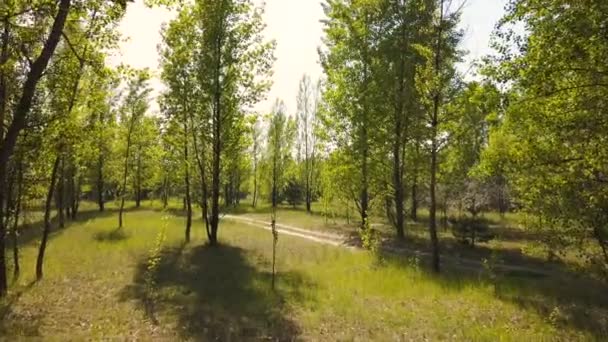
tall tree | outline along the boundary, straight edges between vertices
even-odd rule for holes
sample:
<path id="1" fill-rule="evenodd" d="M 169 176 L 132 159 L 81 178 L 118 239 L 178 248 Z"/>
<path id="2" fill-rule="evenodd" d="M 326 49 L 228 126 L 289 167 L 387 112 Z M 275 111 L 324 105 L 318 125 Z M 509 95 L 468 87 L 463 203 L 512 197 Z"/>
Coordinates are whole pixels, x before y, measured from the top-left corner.
<path id="1" fill-rule="evenodd" d="M 316 113 L 318 106 L 318 86 L 313 84 L 309 76 L 305 74 L 300 81 L 297 99 L 298 137 L 298 145 L 303 146 L 302 152 L 303 174 L 305 189 L 305 200 L 307 212 L 311 213 L 312 193 L 315 171 L 315 164 L 314 160 L 315 156 L 316 134 L 315 130 L 316 122 Z"/>
<path id="2" fill-rule="evenodd" d="M 133 75 L 129 75 L 127 87 L 127 93 L 123 101 L 120 111 L 121 118 L 120 119 L 123 127 L 124 141 L 124 158 L 121 184 L 119 192 L 120 196 L 119 218 L 118 225 L 119 229 L 123 227 L 123 215 L 126 197 L 128 192 L 127 184 L 129 167 L 134 133 L 142 121 L 142 119 L 148 109 L 149 95 L 151 91 L 148 84 L 149 80 L 149 75 L 146 69 L 141 71 L 136 71 Z"/>
<path id="3" fill-rule="evenodd" d="M 374 154 L 373 135 L 380 132 L 373 130 L 379 107 L 374 105 L 381 103 L 379 85 L 374 78 L 374 59 L 378 36 L 378 19 L 381 14 L 377 1 L 329 0 L 322 5 L 328 19 L 324 23 L 324 41 L 327 49 L 321 52 L 321 62 L 327 78 L 323 96 L 327 107 L 323 118 L 326 128 L 330 130 L 336 145 L 347 150 L 359 171 L 354 181 L 358 188 L 355 202 L 359 210 L 362 229 L 370 210 L 370 190 L 376 163 L 372 158 Z"/>
<path id="4" fill-rule="evenodd" d="M 201 32 L 198 60 L 199 71 L 198 78 L 202 92 L 208 96 L 211 109 L 211 139 L 212 144 L 211 179 L 211 202 L 209 242 L 214 246 L 217 242 L 217 234 L 219 226 L 219 202 L 221 187 L 222 154 L 230 139 L 239 139 L 233 135 L 233 129 L 243 118 L 243 111 L 259 100 L 270 85 L 268 78 L 273 60 L 274 42 L 264 42 L 262 35 L 264 24 L 262 20 L 263 9 L 254 6 L 252 0 L 223 0 L 219 1 L 203 0 L 196 3 L 195 8 L 196 23 Z"/>
<path id="5" fill-rule="evenodd" d="M 428 122 L 430 145 L 430 176 L 429 195 L 430 199 L 429 210 L 429 232 L 432 250 L 432 267 L 435 272 L 440 272 L 440 254 L 437 227 L 436 213 L 437 209 L 437 176 L 439 168 L 438 156 L 442 147 L 442 134 L 441 130 L 445 115 L 443 115 L 442 106 L 448 98 L 447 91 L 453 83 L 455 76 L 454 66 L 460 55 L 457 49 L 458 43 L 462 34 L 455 29 L 459 20 L 461 7 L 455 7 L 452 1 L 439 0 L 436 6 L 429 6 L 434 16 L 434 24 L 433 37 L 430 41 L 432 45 L 428 47 L 427 54 L 429 62 L 427 70 L 422 72 L 420 78 L 427 80 L 426 84 L 418 84 L 427 89 L 429 96 L 427 107 L 428 111 Z"/>
<path id="6" fill-rule="evenodd" d="M 544 223 L 538 228 L 547 233 L 545 241 L 553 252 L 559 253 L 574 248 L 588 256 L 593 265 L 601 265 L 605 276 L 608 272 L 608 156 L 606 146 L 608 127 L 607 115 L 608 74 L 606 70 L 608 13 L 608 2 L 599 0 L 580 1 L 514 0 L 508 2 L 507 13 L 501 22 L 496 36 L 498 56 L 489 71 L 493 80 L 500 82 L 509 88 L 508 107 L 501 126 L 490 134 L 490 148 L 483 153 L 483 164 L 491 171 L 488 175 L 500 175 L 505 172 L 519 202 L 525 205 L 526 209 Z M 595 249 L 586 243 L 590 236 L 595 240 Z M 527 29 L 524 33 L 519 29 L 522 25 Z"/>

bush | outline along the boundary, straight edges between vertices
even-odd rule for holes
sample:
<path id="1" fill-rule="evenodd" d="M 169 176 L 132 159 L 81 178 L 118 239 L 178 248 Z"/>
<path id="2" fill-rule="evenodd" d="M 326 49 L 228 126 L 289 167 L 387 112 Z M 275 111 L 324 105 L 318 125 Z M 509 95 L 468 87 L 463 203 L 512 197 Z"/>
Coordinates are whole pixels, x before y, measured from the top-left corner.
<path id="1" fill-rule="evenodd" d="M 490 230 L 488 223 L 478 218 L 464 217 L 457 219 L 450 219 L 451 229 L 453 236 L 461 243 L 474 246 L 476 242 L 487 242 L 494 239 L 495 235 Z"/>
<path id="2" fill-rule="evenodd" d="M 304 193 L 304 189 L 300 183 L 294 178 L 288 180 L 283 190 L 283 194 L 288 203 L 294 207 L 302 202 Z"/>

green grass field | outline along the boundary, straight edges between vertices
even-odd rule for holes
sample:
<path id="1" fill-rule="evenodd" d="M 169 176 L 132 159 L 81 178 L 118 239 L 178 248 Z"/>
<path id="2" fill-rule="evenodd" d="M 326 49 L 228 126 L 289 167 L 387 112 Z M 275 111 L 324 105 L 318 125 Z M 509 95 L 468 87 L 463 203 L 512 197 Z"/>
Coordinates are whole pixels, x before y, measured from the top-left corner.
<path id="1" fill-rule="evenodd" d="M 279 236 L 276 291 L 271 290 L 272 235 L 267 231 L 226 220 L 221 222 L 219 247 L 206 247 L 203 225 L 197 220 L 193 228 L 193 241 L 184 245 L 184 218 L 150 209 L 127 211 L 124 230 L 117 232 L 117 212 L 82 212 L 80 220 L 52 233 L 45 265 L 45 278 L 39 283 L 33 282 L 38 230 L 35 226 L 22 233 L 22 276 L 12 284 L 9 297 L 0 304 L 0 337 L 7 340 L 34 337 L 56 340 L 79 340 L 91 338 L 218 340 L 227 341 L 256 340 L 381 340 L 548 341 L 602 340 L 608 338 L 608 291 L 592 281 L 497 275 L 487 271 L 469 272 L 447 269 L 440 277 L 427 273 L 424 263 L 407 257 L 384 256 L 382 262 L 367 252 L 323 245 L 287 236 Z"/>

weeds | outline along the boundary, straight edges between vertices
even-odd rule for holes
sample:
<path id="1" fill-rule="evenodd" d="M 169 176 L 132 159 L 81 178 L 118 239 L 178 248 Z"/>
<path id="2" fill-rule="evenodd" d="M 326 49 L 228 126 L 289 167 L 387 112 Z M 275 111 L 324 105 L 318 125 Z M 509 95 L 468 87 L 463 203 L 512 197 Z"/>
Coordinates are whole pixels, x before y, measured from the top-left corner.
<path id="1" fill-rule="evenodd" d="M 381 253 L 381 238 L 379 233 L 374 229 L 371 226 L 367 217 L 364 222 L 363 229 L 360 229 L 359 233 L 363 248 L 369 251 L 374 258 L 375 265 L 380 265 L 384 262 Z"/>

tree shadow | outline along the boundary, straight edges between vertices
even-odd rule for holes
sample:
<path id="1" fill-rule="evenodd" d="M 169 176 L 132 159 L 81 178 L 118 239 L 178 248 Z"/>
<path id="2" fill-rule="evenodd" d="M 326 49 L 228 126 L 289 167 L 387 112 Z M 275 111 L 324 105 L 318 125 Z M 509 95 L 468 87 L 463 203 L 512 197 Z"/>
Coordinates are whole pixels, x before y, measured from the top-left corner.
<path id="1" fill-rule="evenodd" d="M 166 248 L 162 251 L 160 261 L 156 267 L 150 267 L 150 260 L 143 260 L 138 265 L 133 284 L 126 287 L 121 292 L 121 300 L 136 300 L 153 322 L 163 324 L 166 317 L 177 317 L 176 328 L 182 338 L 200 340 L 253 340 L 266 339 L 286 341 L 295 340 L 301 331 L 291 317 L 286 303 L 305 299 L 304 289 L 311 290 L 315 285 L 301 274 L 294 272 L 284 272 L 277 275 L 278 282 L 277 291 L 270 290 L 271 274 L 258 269 L 248 261 L 247 252 L 240 248 L 228 245 L 222 245 L 214 247 L 204 246 L 185 248 L 183 244 L 179 247 Z"/>
<path id="2" fill-rule="evenodd" d="M 98 232 L 94 234 L 93 239 L 99 242 L 117 242 L 125 240 L 132 236 L 124 230 L 126 229 L 121 228 L 117 228 L 110 231 L 104 231 Z"/>
<path id="3" fill-rule="evenodd" d="M 41 338 L 40 327 L 40 323 L 44 314 L 42 311 L 34 312 L 29 310 L 21 311 L 14 310 L 14 304 L 18 302 L 21 296 L 31 288 L 35 284 L 35 280 L 24 286 L 22 286 L 19 290 L 9 294 L 7 297 L 0 300 L 0 340 L 2 336 L 21 336 L 31 338 Z"/>
<path id="4" fill-rule="evenodd" d="M 76 219 L 73 220 L 66 218 L 64 227 L 60 227 L 58 217 L 54 216 L 51 220 L 52 229 L 51 230 L 51 238 L 61 233 L 75 224 L 86 222 L 93 219 L 104 218 L 112 216 L 118 213 L 118 209 L 107 209 L 102 212 L 94 209 L 79 212 Z M 19 246 L 24 246 L 37 241 L 41 238 L 44 223 L 42 219 L 19 226 L 19 238 L 18 236 Z M 125 212 L 139 210 L 139 209 L 130 208 L 125 210 Z"/>
<path id="5" fill-rule="evenodd" d="M 432 273 L 430 256 L 426 254 L 418 254 L 414 257 L 404 258 L 391 253 L 383 252 L 383 261 L 401 267 L 411 268 L 414 262 L 425 276 L 437 282 L 443 287 L 458 291 L 473 287 L 486 286 L 494 289 L 494 296 L 501 301 L 513 303 L 525 310 L 534 312 L 553 324 L 564 327 L 570 327 L 576 330 L 589 333 L 598 340 L 608 340 L 608 284 L 579 273 L 572 272 L 565 269 L 558 269 L 545 274 L 520 270 L 502 269 L 491 264 L 485 267 L 475 267 L 471 265 L 465 265 L 443 255 L 440 274 Z"/>

